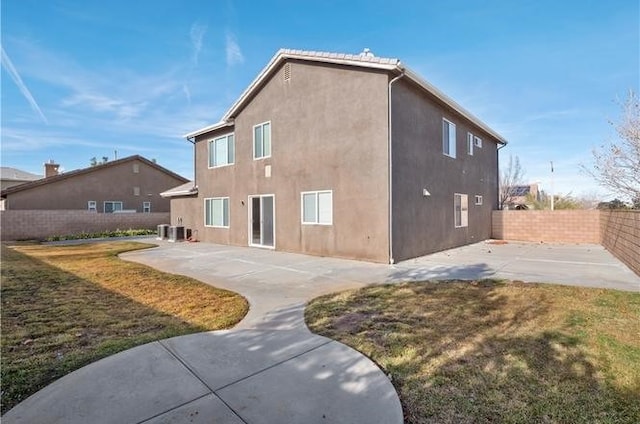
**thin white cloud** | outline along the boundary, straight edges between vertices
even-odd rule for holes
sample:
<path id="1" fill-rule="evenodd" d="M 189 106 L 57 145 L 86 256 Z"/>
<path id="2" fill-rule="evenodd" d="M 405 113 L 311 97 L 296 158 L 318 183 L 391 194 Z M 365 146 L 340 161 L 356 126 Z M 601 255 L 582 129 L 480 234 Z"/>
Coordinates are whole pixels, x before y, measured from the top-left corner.
<path id="1" fill-rule="evenodd" d="M 193 49 L 192 58 L 194 65 L 198 64 L 199 55 L 202 49 L 203 43 L 203 39 L 207 29 L 207 27 L 196 22 L 191 25 L 190 33 L 190 37 Z"/>
<path id="2" fill-rule="evenodd" d="M 48 121 L 34 98 L 19 74 L 3 47 L 1 47 L 1 62 L 3 67 L 8 73 L 18 87 L 22 94 L 30 105 L 33 110 L 39 115 L 43 122 L 48 123 Z"/>
<path id="3" fill-rule="evenodd" d="M 234 34 L 230 32 L 227 32 L 226 37 L 226 61 L 228 66 L 233 66 L 244 62 L 244 57 L 241 50 L 236 38 Z"/>
<path id="4" fill-rule="evenodd" d="M 183 93 L 184 93 L 186 98 L 187 98 L 188 103 L 191 104 L 191 95 L 190 90 L 187 84 L 184 84 L 182 88 L 183 88 Z"/>

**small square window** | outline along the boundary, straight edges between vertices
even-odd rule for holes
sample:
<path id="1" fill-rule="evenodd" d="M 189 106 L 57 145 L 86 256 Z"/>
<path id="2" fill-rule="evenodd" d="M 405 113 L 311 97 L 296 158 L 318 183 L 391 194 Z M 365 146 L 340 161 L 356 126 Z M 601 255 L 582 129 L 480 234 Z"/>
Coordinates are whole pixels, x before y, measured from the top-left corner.
<path id="1" fill-rule="evenodd" d="M 474 143 L 475 147 L 482 148 L 482 139 L 480 137 L 474 136 Z"/>
<path id="2" fill-rule="evenodd" d="M 151 202 L 145 201 L 147 202 L 143 202 L 143 213 L 150 213 L 151 211 Z"/>
<path id="3" fill-rule="evenodd" d="M 93 212 L 97 212 L 97 202 L 95 201 L 88 201 L 88 206 L 87 204 L 88 210 L 88 211 Z"/>
<path id="4" fill-rule="evenodd" d="M 481 195 L 475 195 L 475 205 L 482 205 L 483 203 L 483 196 Z"/>

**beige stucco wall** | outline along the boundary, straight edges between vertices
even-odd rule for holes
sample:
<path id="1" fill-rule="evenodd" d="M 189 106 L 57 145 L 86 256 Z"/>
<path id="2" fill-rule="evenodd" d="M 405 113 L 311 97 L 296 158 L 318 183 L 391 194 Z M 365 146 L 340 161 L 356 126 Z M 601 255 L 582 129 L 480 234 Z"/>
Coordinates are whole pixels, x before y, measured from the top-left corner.
<path id="1" fill-rule="evenodd" d="M 405 80 L 399 80 L 392 87 L 393 133 L 392 143 L 393 169 L 393 260 L 398 261 L 446 249 L 491 238 L 491 213 L 497 203 L 497 141 L 466 119 L 443 105 L 436 99 Z M 456 158 L 444 156 L 442 144 L 442 123 L 443 117 L 456 124 Z M 468 227 L 454 228 L 454 193 L 468 194 Z M 483 139 L 482 148 L 474 147 L 473 155 L 467 154 L 467 135 L 469 131 Z M 475 205 L 475 195 L 483 196 L 483 205 Z M 423 188 L 431 194 L 426 198 L 423 194 Z"/>
<path id="2" fill-rule="evenodd" d="M 388 262 L 387 185 L 387 74 L 375 71 L 356 72 L 336 66 L 314 65 L 293 61 L 291 65 L 291 79 L 285 82 L 281 67 L 235 119 L 235 165 L 213 169 L 207 169 L 207 140 L 230 131 L 224 129 L 197 137 L 196 181 L 199 191 L 198 198 L 187 202 L 196 216 L 189 215 L 189 224 L 197 229 L 201 240 L 238 245 L 248 245 L 248 195 L 275 194 L 276 233 L 275 248 L 279 250 Z M 333 190 L 333 226 L 301 225 L 301 191 Z M 204 197 L 230 196 L 230 229 L 205 228 L 203 224 Z M 272 144 L 272 158 L 253 160 L 253 126 L 271 120 Z M 271 178 L 265 176 L 265 166 L 271 166 Z"/>
<path id="3" fill-rule="evenodd" d="M 6 210 L 86 210 L 88 201 L 92 200 L 97 202 L 98 212 L 103 212 L 104 201 L 122 201 L 124 209 L 143 212 L 143 202 L 147 201 L 151 202 L 151 212 L 169 212 L 169 199 L 162 198 L 159 193 L 184 183 L 185 182 L 138 160 L 133 160 L 110 166 L 99 166 L 94 172 L 78 175 L 72 177 L 7 195 Z M 138 164 L 139 168 L 138 174 L 133 172 L 134 163 Z M 139 187 L 139 195 L 134 195 L 134 187 Z"/>

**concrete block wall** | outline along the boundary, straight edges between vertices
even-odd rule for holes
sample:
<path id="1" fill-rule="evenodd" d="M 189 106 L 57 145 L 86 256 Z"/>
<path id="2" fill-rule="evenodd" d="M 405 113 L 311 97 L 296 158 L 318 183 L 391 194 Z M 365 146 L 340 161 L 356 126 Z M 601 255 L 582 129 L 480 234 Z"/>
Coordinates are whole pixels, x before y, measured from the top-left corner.
<path id="1" fill-rule="evenodd" d="M 3 241 L 10 240 L 43 239 L 51 236 L 77 234 L 83 232 L 95 232 L 110 231 L 120 229 L 156 229 L 158 224 L 170 224 L 170 212 L 142 213 L 126 213 L 110 214 L 90 212 L 85 210 L 6 210 L 0 212 L 0 237 Z"/>
<path id="2" fill-rule="evenodd" d="M 569 210 L 547 211 L 502 211 L 494 211 L 492 215 L 492 237 L 496 239 L 542 242 L 587 243 L 600 243 L 600 210 Z"/>
<path id="3" fill-rule="evenodd" d="M 601 211 L 600 224 L 602 239 L 601 244 L 637 274 L 640 275 L 640 211 Z"/>

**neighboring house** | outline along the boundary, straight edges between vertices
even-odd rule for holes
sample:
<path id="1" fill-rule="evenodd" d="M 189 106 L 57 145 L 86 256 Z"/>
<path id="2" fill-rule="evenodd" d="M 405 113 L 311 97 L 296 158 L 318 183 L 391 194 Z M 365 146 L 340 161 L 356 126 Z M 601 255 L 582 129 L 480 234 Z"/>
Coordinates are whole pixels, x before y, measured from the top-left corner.
<path id="1" fill-rule="evenodd" d="M 184 178 L 155 163 L 140 156 L 136 155 L 125 158 L 78 170 L 57 174 L 58 165 L 51 162 L 45 164 L 45 178 L 2 190 L 0 197 L 5 200 L 5 208 L 11 210 L 87 210 L 101 213 L 124 212 L 169 212 L 169 200 L 160 196 L 160 192 L 188 181 Z"/>
<path id="2" fill-rule="evenodd" d="M 509 194 L 504 205 L 504 209 L 514 209 L 516 210 L 529 209 L 533 208 L 533 201 L 540 201 L 540 191 L 537 183 L 533 183 L 528 185 L 517 185 L 504 188 Z"/>
<path id="3" fill-rule="evenodd" d="M 0 167 L 0 191 L 18 185 L 37 180 L 43 178 L 42 175 L 38 175 L 23 171 L 15 168 L 9 167 Z"/>
<path id="4" fill-rule="evenodd" d="M 171 200 L 172 224 L 179 223 L 197 232 L 199 240 L 225 244 L 254 246 L 301 253 L 351 258 L 390 263 L 490 238 L 492 210 L 498 207 L 498 145 L 507 144 L 505 139 L 396 59 L 374 57 L 368 50 L 359 55 L 351 55 L 293 50 L 280 50 L 225 114 L 220 122 L 185 135 L 195 147 L 195 186 L 174 194 L 165 193 Z"/>

